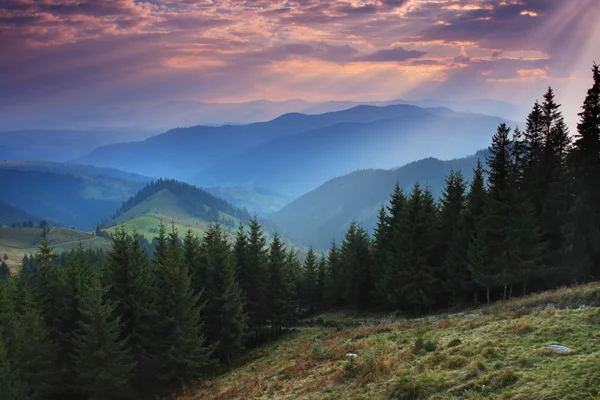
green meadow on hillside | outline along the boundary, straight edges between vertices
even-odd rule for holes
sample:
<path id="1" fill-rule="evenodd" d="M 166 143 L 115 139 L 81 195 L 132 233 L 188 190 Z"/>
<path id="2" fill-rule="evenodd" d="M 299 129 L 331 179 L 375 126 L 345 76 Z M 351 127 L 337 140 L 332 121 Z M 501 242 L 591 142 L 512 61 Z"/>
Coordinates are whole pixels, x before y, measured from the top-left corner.
<path id="1" fill-rule="evenodd" d="M 10 228 L 4 227 L 0 229 L 0 255 L 7 254 L 8 258 L 7 263 L 12 269 L 19 268 L 24 254 L 37 253 L 39 246 L 42 232 L 42 228 Z M 66 251 L 76 248 L 81 243 L 84 249 L 110 249 L 111 243 L 107 239 L 72 229 L 55 227 L 50 229 L 48 236 L 50 246 L 54 248 L 56 253 L 60 253 Z"/>
<path id="2" fill-rule="evenodd" d="M 371 323 L 356 327 L 320 328 L 300 328 L 273 342 L 251 351 L 228 371 L 222 375 L 200 382 L 179 399 L 385 399 L 393 400 L 448 399 L 521 399 L 525 400 L 600 399 L 600 308 L 600 284 L 544 293 L 460 314 L 391 322 Z M 551 349 L 550 345 L 562 345 L 571 349 L 564 353 Z M 341 320 L 351 321 L 350 315 L 342 315 Z"/>

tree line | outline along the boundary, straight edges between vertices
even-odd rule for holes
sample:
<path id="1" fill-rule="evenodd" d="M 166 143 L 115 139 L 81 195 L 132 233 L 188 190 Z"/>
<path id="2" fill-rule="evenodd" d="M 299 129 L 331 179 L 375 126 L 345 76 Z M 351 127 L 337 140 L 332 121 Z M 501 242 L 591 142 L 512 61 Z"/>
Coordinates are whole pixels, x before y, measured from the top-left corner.
<path id="1" fill-rule="evenodd" d="M 240 227 L 232 240 L 218 223 L 213 223 L 201 238 L 189 231 L 181 238 L 174 225 L 169 233 L 161 223 L 150 257 L 141 237 L 118 226 L 112 236 L 112 249 L 104 255 L 77 249 L 59 257 L 52 251 L 44 232 L 39 252 L 25 259 L 20 274 L 4 277 L 0 285 L 0 393 L 11 399 L 160 399 L 181 391 L 195 379 L 210 374 L 218 362 L 227 364 L 247 346 L 294 324 L 299 317 L 320 310 L 345 306 L 357 309 L 377 307 L 417 314 L 454 305 L 491 301 L 600 277 L 600 190 L 597 184 L 600 171 L 600 71 L 594 64 L 594 85 L 587 93 L 575 137 L 571 139 L 551 88 L 533 108 L 523 131 L 501 124 L 492 140 L 489 157 L 477 164 L 472 181 L 467 183 L 458 169 L 448 175 L 441 198 L 436 201 L 429 188 L 416 183 L 408 194 L 397 184 L 387 205 L 381 207 L 373 236 L 357 222 L 351 222 L 341 244 L 333 243 L 326 253 L 319 256 L 311 247 L 302 261 L 275 233 L 269 241 L 256 217 Z"/>

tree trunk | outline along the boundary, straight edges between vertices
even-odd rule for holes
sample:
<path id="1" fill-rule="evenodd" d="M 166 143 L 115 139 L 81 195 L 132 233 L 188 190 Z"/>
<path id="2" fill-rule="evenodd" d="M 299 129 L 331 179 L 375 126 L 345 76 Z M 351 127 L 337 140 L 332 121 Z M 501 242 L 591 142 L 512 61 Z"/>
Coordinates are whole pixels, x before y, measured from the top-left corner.
<path id="1" fill-rule="evenodd" d="M 490 287 L 488 286 L 486 288 L 487 302 L 488 306 L 490 303 Z"/>
<path id="2" fill-rule="evenodd" d="M 512 296 L 513 289 L 513 285 L 510 285 L 509 293 L 508 298 L 510 300 Z"/>
<path id="3" fill-rule="evenodd" d="M 522 295 L 525 296 L 526 296 L 526 283 L 523 283 L 522 291 Z"/>
<path id="4" fill-rule="evenodd" d="M 507 287 L 508 286 L 504 285 L 503 294 L 503 301 L 506 301 L 507 299 Z"/>
<path id="5" fill-rule="evenodd" d="M 478 290 L 476 289 L 474 289 L 474 303 L 477 304 L 478 302 Z"/>

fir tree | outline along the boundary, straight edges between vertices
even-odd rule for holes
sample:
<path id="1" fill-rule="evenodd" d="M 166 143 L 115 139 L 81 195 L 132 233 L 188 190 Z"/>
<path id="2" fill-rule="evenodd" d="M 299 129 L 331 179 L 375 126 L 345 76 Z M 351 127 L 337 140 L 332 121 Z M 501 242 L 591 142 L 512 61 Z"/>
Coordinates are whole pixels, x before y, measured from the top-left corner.
<path id="1" fill-rule="evenodd" d="M 74 335 L 74 359 L 73 364 L 78 386 L 88 399 L 95 400 L 135 398 L 129 384 L 134 364 L 124 340 L 120 338 L 122 327 L 118 318 L 113 317 L 113 307 L 104 301 L 105 290 L 101 286 L 98 279 L 93 279 L 79 303 L 79 311 L 82 316 L 79 322 L 79 328 Z"/>
<path id="2" fill-rule="evenodd" d="M 303 283 L 302 304 L 304 309 L 310 312 L 314 311 L 318 309 L 319 303 L 317 288 L 318 260 L 312 247 L 310 247 L 305 258 L 303 266 Z"/>
<path id="3" fill-rule="evenodd" d="M 325 257 L 322 255 L 319 260 L 317 271 L 316 297 L 317 303 L 319 308 L 321 309 L 325 308 L 326 303 L 325 300 L 326 278 L 326 274 L 327 264 Z"/>
<path id="4" fill-rule="evenodd" d="M 246 298 L 246 309 L 249 319 L 249 323 L 258 335 L 265 323 L 266 314 L 265 305 L 265 294 L 267 254 L 266 239 L 257 218 L 253 218 L 250 222 L 250 230 L 246 252 L 246 257 L 243 263 L 243 267 L 240 271 L 240 283 Z"/>
<path id="5" fill-rule="evenodd" d="M 6 346 L 0 331 L 0 399 L 13 400 L 24 400 L 29 399 L 28 392 L 28 388 L 24 383 L 19 380 L 18 372 L 11 363 L 6 353 Z"/>
<path id="6" fill-rule="evenodd" d="M 36 308 L 30 288 L 21 280 L 11 278 L 7 283 L 0 283 L 0 336 L 3 336 L 6 347 L 6 356 L 16 372 L 16 376 L 26 389 L 25 393 L 27 399 L 42 399 L 50 397 L 56 392 L 54 387 L 56 372 L 53 368 L 55 354 L 53 346 L 48 337 L 47 329 L 43 322 L 39 312 Z"/>
<path id="7" fill-rule="evenodd" d="M 116 228 L 112 241 L 112 248 L 107 255 L 106 275 L 110 286 L 107 294 L 114 306 L 114 314 L 120 316 L 122 328 L 118 340 L 126 340 L 126 346 L 132 357 L 134 364 L 132 383 L 133 388 L 144 397 L 148 397 L 148 390 L 153 386 L 147 384 L 154 356 L 152 352 L 153 332 L 155 325 L 155 321 L 152 285 L 152 277 L 146 253 L 136 234 L 131 237 L 127 236 L 124 228 Z"/>
<path id="8" fill-rule="evenodd" d="M 286 267 L 286 250 L 279 234 L 275 233 L 269 247 L 268 274 L 268 278 L 266 292 L 266 297 L 268 305 L 268 317 L 271 322 L 272 330 L 279 332 L 282 326 L 293 319 L 293 315 L 289 315 L 292 311 L 289 306 L 290 302 L 293 302 L 293 297 L 291 277 Z"/>
<path id="9" fill-rule="evenodd" d="M 242 342 L 246 327 L 246 318 L 241 292 L 236 279 L 236 272 L 231 250 L 224 233 L 218 223 L 212 223 L 203 239 L 202 244 L 202 261 L 205 266 L 207 275 L 206 286 L 206 307 L 203 314 L 205 318 L 205 330 L 209 341 L 216 344 L 216 353 L 219 358 L 229 364 L 232 356 L 236 355 L 243 347 Z"/>
<path id="10" fill-rule="evenodd" d="M 369 234 L 363 227 L 359 226 L 353 221 L 347 231 L 341 248 L 342 262 L 345 268 L 344 274 L 346 287 L 345 294 L 346 301 L 352 306 L 357 309 L 369 307 L 372 303 L 373 282 L 372 275 L 371 242 Z"/>
<path id="11" fill-rule="evenodd" d="M 438 238 L 435 251 L 435 255 L 436 259 L 434 265 L 437 270 L 435 274 L 439 283 L 438 301 L 440 305 L 445 306 L 449 303 L 458 301 L 462 294 L 460 292 L 461 280 L 465 278 L 459 274 L 450 267 L 452 255 L 450 254 L 453 243 L 457 241 L 460 234 L 460 221 L 465 205 L 465 197 L 466 185 L 462 173 L 458 171 L 451 170 L 450 174 L 446 177 L 445 184 L 440 200 L 440 209 L 438 233 Z"/>
<path id="12" fill-rule="evenodd" d="M 290 319 L 286 322 L 289 325 L 296 321 L 299 313 L 302 294 L 303 282 L 303 276 L 302 265 L 298 259 L 296 253 L 293 249 L 290 249 L 286 252 L 285 269 L 289 287 L 291 300 L 288 305 L 288 310 L 286 314 Z"/>
<path id="13" fill-rule="evenodd" d="M 36 256 L 36 262 L 39 267 L 38 271 L 34 277 L 35 286 L 33 288 L 34 298 L 41 311 L 42 318 L 48 330 L 50 340 L 56 348 L 57 353 L 54 362 L 53 370 L 57 372 L 56 384 L 58 388 L 57 396 L 62 397 L 73 394 L 68 391 L 73 390 L 72 383 L 72 378 L 69 374 L 69 367 L 71 360 L 71 333 L 69 323 L 69 318 L 72 314 L 70 307 L 70 292 L 65 269 L 55 263 L 56 256 L 49 244 L 47 237 L 47 233 L 43 230 L 40 248 Z"/>
<path id="14" fill-rule="evenodd" d="M 405 241 L 405 250 L 403 258 L 403 264 L 397 276 L 398 283 L 404 303 L 411 308 L 415 314 L 420 314 L 423 308 L 432 306 L 434 302 L 434 288 L 435 280 L 432 265 L 434 245 L 436 236 L 437 212 L 431 192 L 427 187 L 424 192 L 416 182 L 406 206 L 403 237 Z"/>
<path id="15" fill-rule="evenodd" d="M 201 246 L 198 237 L 194 235 L 191 229 L 188 229 L 183 241 L 183 260 L 192 275 L 192 284 L 196 293 L 202 293 L 206 288 L 207 273 L 206 266 L 200 261 Z"/>
<path id="16" fill-rule="evenodd" d="M 325 296 L 328 306 L 332 307 L 336 307 L 343 304 L 344 300 L 345 284 L 344 269 L 341 260 L 340 250 L 335 241 L 333 240 L 327 255 L 327 272 L 326 276 L 327 282 L 325 290 Z"/>
<path id="17" fill-rule="evenodd" d="M 160 265 L 164 265 L 165 264 L 168 251 L 167 235 L 165 227 L 161 220 L 159 225 L 159 229 L 158 236 L 154 238 L 154 249 L 152 259 L 153 265 L 155 268 Z"/>
<path id="18" fill-rule="evenodd" d="M 391 247 L 391 229 L 388 214 L 383 206 L 378 210 L 377 225 L 375 228 L 372 248 L 373 252 L 373 271 L 374 291 L 373 295 L 379 305 L 387 302 L 386 294 L 388 291 L 388 280 L 386 274 L 386 266 L 390 265 Z"/>
<path id="19" fill-rule="evenodd" d="M 600 176 L 600 67 L 595 63 L 592 68 L 594 85 L 589 89 L 580 113 L 574 145 L 568 159 L 569 163 L 569 188 L 572 194 L 568 222 L 565 227 L 566 238 L 565 249 L 572 270 L 570 278 L 575 280 L 600 279 L 600 190 L 598 186 L 598 176 Z"/>
<path id="20" fill-rule="evenodd" d="M 451 296 L 454 302 L 460 302 L 464 295 L 471 291 L 474 295 L 474 302 L 477 302 L 477 298 L 478 290 L 472 278 L 471 273 L 468 267 L 468 251 L 473 237 L 484 211 L 484 206 L 486 199 L 486 194 L 484 172 L 482 164 L 478 159 L 476 167 L 473 171 L 473 179 L 469 185 L 469 190 L 465 197 L 465 206 L 457 224 L 457 228 L 453 235 L 453 239 L 449 247 L 448 254 L 446 258 L 445 265 L 449 278 L 448 286 L 451 292 Z"/>
<path id="21" fill-rule="evenodd" d="M 562 250 L 564 249 L 565 238 L 562 229 L 567 219 L 569 197 L 567 191 L 566 176 L 567 178 L 566 158 L 570 145 L 570 140 L 567 128 L 560 110 L 560 105 L 555 102 L 553 90 L 549 88 L 542 103 L 543 121 L 544 125 L 542 131 L 544 143 L 544 151 L 541 163 L 542 179 L 540 186 L 543 196 L 538 216 L 540 221 L 546 250 L 544 260 L 547 265 L 554 269 L 555 280 L 561 278 L 567 268 Z"/>
<path id="22" fill-rule="evenodd" d="M 156 309 L 158 324 L 155 332 L 156 340 L 153 345 L 158 356 L 155 362 L 155 378 L 162 384 L 164 393 L 174 390 L 183 390 L 186 384 L 191 380 L 198 377 L 203 367 L 207 365 L 212 349 L 208 348 L 202 335 L 202 325 L 200 316 L 203 306 L 199 301 L 199 295 L 194 293 L 191 283 L 191 277 L 187 267 L 183 261 L 180 241 L 174 226 L 168 240 L 165 238 L 161 257 L 154 261 L 156 270 L 154 287 L 156 302 Z"/>

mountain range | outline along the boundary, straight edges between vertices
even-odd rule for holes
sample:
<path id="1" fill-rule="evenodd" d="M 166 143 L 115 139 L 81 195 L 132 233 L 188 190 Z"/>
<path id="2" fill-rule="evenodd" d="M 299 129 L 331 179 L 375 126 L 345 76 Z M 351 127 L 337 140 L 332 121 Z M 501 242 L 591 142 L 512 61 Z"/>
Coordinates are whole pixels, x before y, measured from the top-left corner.
<path id="1" fill-rule="evenodd" d="M 347 110 L 317 115 L 286 114 L 268 122 L 243 125 L 227 125 L 219 127 L 200 126 L 188 128 L 178 128 L 142 141 L 104 146 L 75 161 L 79 163 L 115 168 L 148 176 L 177 178 L 200 186 L 260 187 L 287 195 L 299 195 L 338 175 L 360 168 L 389 168 L 417 160 L 425 154 L 441 158 L 452 158 L 474 152 L 487 145 L 501 119 L 479 114 L 458 113 L 446 108 L 423 108 L 407 105 L 384 106 L 359 106 Z M 444 140 L 445 146 L 435 146 L 440 140 Z"/>

